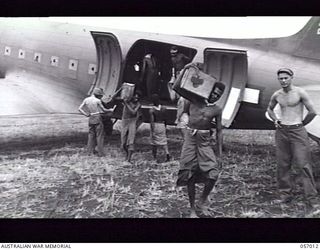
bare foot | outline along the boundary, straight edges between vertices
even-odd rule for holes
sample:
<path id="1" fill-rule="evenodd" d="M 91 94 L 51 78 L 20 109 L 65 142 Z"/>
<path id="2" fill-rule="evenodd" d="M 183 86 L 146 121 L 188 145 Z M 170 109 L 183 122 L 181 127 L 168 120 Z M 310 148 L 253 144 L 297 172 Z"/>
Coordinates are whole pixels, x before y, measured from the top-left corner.
<path id="1" fill-rule="evenodd" d="M 210 209 L 211 210 L 209 206 L 210 204 L 210 202 L 206 199 L 207 200 L 203 200 L 199 201 L 198 206 L 197 204 L 197 208 L 198 208 L 200 213 L 207 216 L 211 215 Z"/>
<path id="2" fill-rule="evenodd" d="M 199 218 L 194 210 L 192 210 L 189 216 L 189 218 Z"/>
<path id="3" fill-rule="evenodd" d="M 201 199 L 198 204 L 197 207 L 201 210 L 202 210 L 208 206 L 209 204 L 209 203 L 208 199 L 202 200 L 204 199 Z"/>

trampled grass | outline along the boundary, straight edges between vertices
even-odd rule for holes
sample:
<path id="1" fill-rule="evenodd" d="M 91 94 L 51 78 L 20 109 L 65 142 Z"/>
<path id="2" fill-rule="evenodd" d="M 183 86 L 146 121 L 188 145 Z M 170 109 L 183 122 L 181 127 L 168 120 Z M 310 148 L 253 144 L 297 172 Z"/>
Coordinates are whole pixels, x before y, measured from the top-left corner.
<path id="1" fill-rule="evenodd" d="M 169 147 L 173 159 L 168 164 L 164 162 L 165 156 L 162 151 L 159 155 L 159 163 L 153 160 L 148 142 L 149 132 L 147 123 L 138 128 L 136 152 L 133 156 L 133 164 L 126 162 L 123 153 L 120 149 L 120 124 L 116 123 L 113 135 L 106 138 L 106 157 L 87 156 L 85 148 L 87 133 L 87 120 L 81 116 L 52 115 L 54 116 L 44 116 L 0 119 L 0 139 L 1 143 L 0 154 L 0 218 L 174 218 L 184 218 L 190 212 L 185 188 L 176 188 L 175 183 L 178 170 L 182 139 L 176 127 L 168 127 Z M 274 131 L 224 130 L 224 139 L 223 168 L 218 181 L 210 196 L 210 204 L 200 216 L 205 217 L 257 218 L 302 217 L 320 217 L 320 210 L 310 210 L 303 197 L 301 186 L 297 184 L 294 201 L 285 205 L 279 202 L 276 185 L 276 167 L 273 136 Z M 311 142 L 316 175 L 318 174 L 319 150 L 318 146 Z"/>

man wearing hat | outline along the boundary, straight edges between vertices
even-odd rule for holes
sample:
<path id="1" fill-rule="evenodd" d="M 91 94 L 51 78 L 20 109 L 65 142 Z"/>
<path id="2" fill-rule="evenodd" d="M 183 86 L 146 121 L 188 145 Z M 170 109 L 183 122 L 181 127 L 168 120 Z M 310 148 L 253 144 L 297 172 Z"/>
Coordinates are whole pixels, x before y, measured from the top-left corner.
<path id="1" fill-rule="evenodd" d="M 294 74 L 292 70 L 287 68 L 282 68 L 277 71 L 278 79 L 282 88 L 274 93 L 271 98 L 267 111 L 269 115 L 275 123 L 276 130 L 275 134 L 277 165 L 277 179 L 281 200 L 284 202 L 288 202 L 292 200 L 292 185 L 291 170 L 293 166 L 301 177 L 302 183 L 303 183 L 304 193 L 309 205 L 315 206 L 317 201 L 316 197 L 317 193 L 313 176 L 311 163 L 310 162 L 310 152 L 307 132 L 304 126 L 310 122 L 316 115 L 316 112 L 310 98 L 304 89 L 297 87 L 292 84 L 292 80 Z M 274 111 L 274 107 L 279 104 L 281 111 L 281 117 L 277 117 Z M 303 120 L 303 110 L 304 106 L 308 111 L 307 115 Z"/>
<path id="2" fill-rule="evenodd" d="M 191 62 L 191 59 L 183 53 L 179 52 L 177 46 L 172 46 L 170 50 L 172 66 L 174 68 L 175 72 L 175 76 L 177 76 L 184 67 L 187 64 Z"/>
<path id="3" fill-rule="evenodd" d="M 94 88 L 93 93 L 90 97 L 85 98 L 82 103 L 79 107 L 79 111 L 85 116 L 89 117 L 89 122 L 88 145 L 88 150 L 89 154 L 96 154 L 95 148 L 97 146 L 98 153 L 97 151 L 98 156 L 104 156 L 103 146 L 104 144 L 104 128 L 101 116 L 102 113 L 109 112 L 113 112 L 115 107 L 110 109 L 106 109 L 103 105 L 101 100 L 104 94 L 102 88 Z"/>
<path id="4" fill-rule="evenodd" d="M 170 97 L 172 100 L 177 98 L 172 88 L 174 82 L 180 73 L 180 72 L 184 67 L 187 64 L 191 62 L 191 59 L 187 56 L 184 54 L 179 52 L 177 46 L 172 46 L 170 50 L 171 59 L 172 67 L 172 74 L 171 79 L 168 84 L 168 89 L 170 96 Z"/>

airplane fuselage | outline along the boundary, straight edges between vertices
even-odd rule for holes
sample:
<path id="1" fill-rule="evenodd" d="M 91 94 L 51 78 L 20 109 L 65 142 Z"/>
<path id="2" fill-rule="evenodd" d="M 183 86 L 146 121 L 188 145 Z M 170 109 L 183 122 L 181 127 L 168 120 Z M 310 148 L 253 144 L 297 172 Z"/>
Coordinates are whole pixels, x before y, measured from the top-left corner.
<path id="1" fill-rule="evenodd" d="M 209 68 L 218 65 L 219 71 L 217 78 L 226 82 L 230 81 L 229 89 L 224 101 L 226 106 L 225 115 L 226 127 L 248 129 L 273 129 L 273 124 L 264 116 L 272 93 L 281 87 L 277 79 L 276 73 L 279 68 L 286 67 L 290 68 L 295 72 L 293 84 L 305 88 L 314 100 L 319 99 L 320 79 L 317 75 L 320 65 L 319 60 L 303 53 L 300 48 L 292 45 L 292 40 L 284 38 L 256 39 L 206 39 L 136 32 L 120 31 L 66 24 L 15 20 L 1 20 L 0 25 L 0 75 L 0 115 L 15 115 L 45 113 L 77 113 L 77 109 L 82 100 L 88 95 L 93 86 L 100 86 L 105 88 L 108 95 L 112 95 L 123 83 L 132 81 L 139 72 L 130 72 L 132 68 L 145 53 L 144 48 L 151 49 L 154 53 L 158 53 L 163 61 L 169 60 L 169 55 L 164 54 L 172 44 L 180 46 L 184 51 L 193 57 L 193 61 L 207 64 L 207 73 L 215 71 Z M 176 106 L 163 98 L 170 111 L 170 120 L 172 124 L 175 119 Z M 162 81 L 166 82 L 170 76 L 169 71 L 168 74 L 162 73 Z M 316 109 L 320 110 L 319 102 L 315 101 Z M 230 69 L 233 73 L 223 72 Z"/>

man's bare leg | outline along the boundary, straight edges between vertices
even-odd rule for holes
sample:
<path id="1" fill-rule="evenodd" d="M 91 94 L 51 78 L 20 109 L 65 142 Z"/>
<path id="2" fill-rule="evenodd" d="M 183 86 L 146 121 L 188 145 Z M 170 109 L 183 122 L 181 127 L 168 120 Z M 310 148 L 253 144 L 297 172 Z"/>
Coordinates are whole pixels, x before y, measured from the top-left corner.
<path id="1" fill-rule="evenodd" d="M 170 156 L 169 151 L 167 143 L 165 146 L 164 144 L 164 148 L 166 155 L 166 162 L 169 162 L 170 160 Z"/>
<path id="2" fill-rule="evenodd" d="M 152 154 L 155 161 L 157 157 L 157 146 L 156 145 L 152 145 Z"/>
<path id="3" fill-rule="evenodd" d="M 202 209 L 203 209 L 205 205 L 205 204 L 207 201 L 207 199 L 214 186 L 216 181 L 211 179 L 209 179 L 205 184 L 203 192 L 200 198 L 199 206 L 201 210 Z"/>
<path id="4" fill-rule="evenodd" d="M 133 150 L 128 150 L 128 154 L 127 159 L 128 162 L 131 162 L 132 154 L 133 154 Z"/>
<path id="5" fill-rule="evenodd" d="M 191 212 L 189 217 L 192 218 L 198 218 L 197 213 L 196 215 L 195 202 L 195 183 L 193 179 L 190 179 L 187 186 L 189 200 L 190 204 Z"/>
<path id="6" fill-rule="evenodd" d="M 125 143 L 123 146 L 123 150 L 125 151 L 126 157 L 127 159 L 128 155 L 128 147 Z"/>

